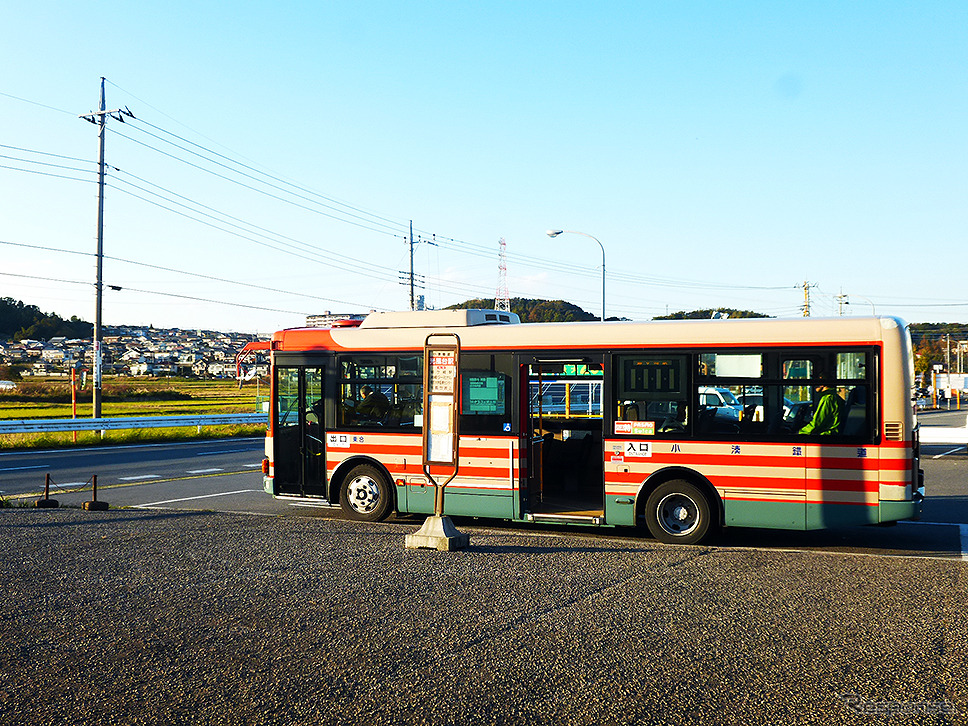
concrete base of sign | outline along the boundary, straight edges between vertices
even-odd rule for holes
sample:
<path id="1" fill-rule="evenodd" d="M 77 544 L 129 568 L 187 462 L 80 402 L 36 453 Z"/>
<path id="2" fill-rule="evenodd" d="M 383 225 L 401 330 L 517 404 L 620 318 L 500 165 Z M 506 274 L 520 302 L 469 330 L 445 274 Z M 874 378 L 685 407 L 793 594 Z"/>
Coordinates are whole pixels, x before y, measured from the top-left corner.
<path id="1" fill-rule="evenodd" d="M 404 547 L 414 549 L 420 548 L 446 551 L 462 550 L 469 546 L 469 535 L 460 533 L 453 524 L 448 516 L 430 516 L 416 533 L 406 535 Z"/>

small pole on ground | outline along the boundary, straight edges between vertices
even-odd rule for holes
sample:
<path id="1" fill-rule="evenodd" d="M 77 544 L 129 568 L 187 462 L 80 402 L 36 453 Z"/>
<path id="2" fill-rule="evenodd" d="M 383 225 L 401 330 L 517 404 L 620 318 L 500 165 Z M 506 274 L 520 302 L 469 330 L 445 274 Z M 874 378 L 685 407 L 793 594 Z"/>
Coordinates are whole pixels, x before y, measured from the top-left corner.
<path id="1" fill-rule="evenodd" d="M 57 500 L 49 498 L 50 479 L 50 475 L 48 472 L 45 476 L 44 498 L 36 500 L 35 505 L 38 508 L 55 508 L 59 507 L 59 503 Z"/>
<path id="2" fill-rule="evenodd" d="M 97 500 L 97 474 L 92 475 L 92 500 L 82 504 L 82 509 L 89 511 L 105 511 L 109 509 L 108 503 Z"/>

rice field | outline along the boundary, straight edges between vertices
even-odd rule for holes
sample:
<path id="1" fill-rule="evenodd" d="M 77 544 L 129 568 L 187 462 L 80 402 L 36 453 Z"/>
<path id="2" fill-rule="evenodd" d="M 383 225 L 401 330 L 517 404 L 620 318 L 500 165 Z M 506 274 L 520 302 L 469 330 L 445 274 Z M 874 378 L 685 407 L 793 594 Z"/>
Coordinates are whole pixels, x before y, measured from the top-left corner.
<path id="1" fill-rule="evenodd" d="M 101 411 L 103 417 L 196 415 L 211 415 L 227 413 L 250 413 L 261 411 L 269 392 L 268 386 L 249 381 L 240 389 L 235 380 L 204 380 L 169 378 L 104 378 Z M 0 449 L 51 448 L 62 446 L 144 442 L 183 439 L 262 435 L 266 431 L 263 425 L 234 425 L 203 428 L 200 434 L 194 427 L 160 429 L 110 430 L 101 436 L 100 432 L 82 431 L 76 433 L 66 432 L 0 435 Z M 0 420 L 31 419 L 60 419 L 72 417 L 70 382 L 63 379 L 53 378 L 18 382 L 17 389 L 0 391 Z M 92 392 L 89 384 L 87 389 L 78 392 L 76 414 L 79 419 L 93 416 Z"/>

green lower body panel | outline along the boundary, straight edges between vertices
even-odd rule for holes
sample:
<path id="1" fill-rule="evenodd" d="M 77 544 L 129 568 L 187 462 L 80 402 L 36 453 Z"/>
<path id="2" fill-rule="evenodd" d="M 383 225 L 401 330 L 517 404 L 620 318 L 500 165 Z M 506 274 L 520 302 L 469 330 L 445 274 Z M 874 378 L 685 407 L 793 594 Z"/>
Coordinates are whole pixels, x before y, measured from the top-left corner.
<path id="1" fill-rule="evenodd" d="M 509 493 L 491 495 L 482 495 L 478 490 L 470 493 L 449 485 L 445 488 L 444 501 L 444 514 L 451 516 L 470 516 L 501 519 L 514 519 L 513 506 L 513 496 Z M 401 487 L 397 488 L 398 500 L 397 498 L 398 512 L 433 514 L 435 506 L 435 486 L 408 486 L 406 492 L 401 496 Z"/>
<path id="2" fill-rule="evenodd" d="M 806 504 L 802 502 L 773 502 L 738 500 L 725 500 L 724 505 L 724 525 L 728 526 L 802 530 L 806 528 Z"/>
<path id="3" fill-rule="evenodd" d="M 449 486 L 445 491 L 444 506 L 445 514 L 453 516 L 470 516 L 490 518 L 509 519 L 513 518 L 513 499 L 510 494 L 502 495 L 483 495 L 478 492 L 470 493 L 463 493 L 459 490 L 452 490 Z"/>
<path id="4" fill-rule="evenodd" d="M 807 503 L 807 529 L 820 529 L 866 525 L 878 523 L 878 507 L 857 504 L 821 503 Z"/>
<path id="5" fill-rule="evenodd" d="M 609 525 L 622 526 L 632 526 L 636 525 L 636 510 L 634 498 L 627 496 L 616 497 L 606 497 L 605 504 L 605 520 Z"/>
<path id="6" fill-rule="evenodd" d="M 879 503 L 879 522 L 887 522 L 903 520 L 919 520 L 922 512 L 922 503 L 913 501 L 893 501 L 881 500 Z"/>

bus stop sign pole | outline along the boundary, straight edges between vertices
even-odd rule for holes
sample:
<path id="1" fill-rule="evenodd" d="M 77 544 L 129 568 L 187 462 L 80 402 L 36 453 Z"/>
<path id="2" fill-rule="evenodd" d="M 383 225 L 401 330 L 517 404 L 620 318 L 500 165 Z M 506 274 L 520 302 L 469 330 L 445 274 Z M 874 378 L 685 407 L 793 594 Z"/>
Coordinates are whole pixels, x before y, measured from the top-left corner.
<path id="1" fill-rule="evenodd" d="M 456 477 L 459 467 L 459 412 L 460 398 L 459 375 L 460 340 L 456 334 L 434 333 L 427 336 L 424 347 L 422 453 L 423 472 L 427 479 L 435 488 L 435 512 L 416 533 L 406 535 L 405 548 L 425 548 L 449 551 L 463 549 L 469 546 L 469 536 L 459 532 L 444 512 L 444 488 Z M 447 476 L 446 480 L 438 482 L 431 468 L 436 468 L 438 475 Z"/>

